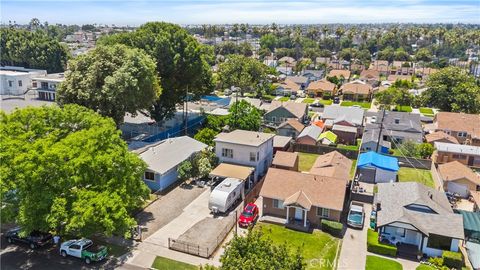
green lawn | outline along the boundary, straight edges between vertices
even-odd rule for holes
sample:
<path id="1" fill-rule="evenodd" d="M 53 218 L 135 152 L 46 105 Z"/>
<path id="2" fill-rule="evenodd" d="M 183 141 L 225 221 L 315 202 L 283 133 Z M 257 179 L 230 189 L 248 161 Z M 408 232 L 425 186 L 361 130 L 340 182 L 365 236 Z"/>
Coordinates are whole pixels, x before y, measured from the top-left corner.
<path id="1" fill-rule="evenodd" d="M 422 108 L 419 108 L 420 113 L 424 114 L 426 116 L 433 116 L 434 114 L 434 113 L 433 109 L 425 107 L 420 107 Z"/>
<path id="2" fill-rule="evenodd" d="M 353 161 L 352 159 L 352 165 L 350 171 L 350 177 L 353 178 L 354 176 L 355 171 L 356 167 L 357 161 L 355 158 Z"/>
<path id="3" fill-rule="evenodd" d="M 435 188 L 435 186 L 430 170 L 426 170 L 418 169 L 413 168 L 401 167 L 398 172 L 398 176 L 399 182 L 418 182 L 432 188 Z"/>
<path id="4" fill-rule="evenodd" d="M 162 257 L 158 256 L 157 256 L 151 267 L 155 269 L 168 270 L 194 270 L 199 268 L 196 266 L 181 262 Z"/>
<path id="5" fill-rule="evenodd" d="M 324 105 L 331 105 L 333 102 L 333 100 L 331 99 L 319 99 L 319 102 Z"/>
<path id="6" fill-rule="evenodd" d="M 334 237 L 328 234 L 318 230 L 314 230 L 313 234 L 301 232 L 288 229 L 283 226 L 263 223 L 258 223 L 257 228 L 262 230 L 264 237 L 268 237 L 276 244 L 287 244 L 291 251 L 295 251 L 297 248 L 301 248 L 306 264 L 306 269 L 335 269 L 335 257 L 340 239 Z"/>
<path id="7" fill-rule="evenodd" d="M 317 154 L 303 153 L 299 152 L 299 171 L 309 171 L 313 165 L 316 159 L 319 155 Z"/>
<path id="8" fill-rule="evenodd" d="M 435 270 L 437 269 L 433 267 L 425 264 L 421 264 L 415 269 L 418 270 Z"/>
<path id="9" fill-rule="evenodd" d="M 306 98 L 301 102 L 305 103 L 310 104 L 314 102 L 316 100 L 312 98 Z"/>
<path id="10" fill-rule="evenodd" d="M 410 106 L 403 106 L 397 105 L 396 108 L 397 111 L 402 112 L 412 112 L 412 107 Z"/>
<path id="11" fill-rule="evenodd" d="M 353 151 L 357 151 L 359 150 L 359 146 L 357 145 L 349 145 L 339 144 L 338 143 L 337 148 L 349 150 Z"/>
<path id="12" fill-rule="evenodd" d="M 290 98 L 288 97 L 280 97 L 282 98 L 278 99 L 278 101 L 284 102 L 290 100 Z"/>
<path id="13" fill-rule="evenodd" d="M 387 259 L 381 257 L 369 255 L 367 257 L 365 270 L 382 270 L 386 269 L 393 270 L 402 270 L 403 268 L 401 264 L 400 263 L 393 260 Z"/>
<path id="14" fill-rule="evenodd" d="M 371 105 L 371 103 L 369 102 L 362 102 L 346 101 L 342 101 L 340 105 L 343 106 L 349 107 L 350 106 L 356 105 L 360 106 L 365 109 L 370 109 Z"/>

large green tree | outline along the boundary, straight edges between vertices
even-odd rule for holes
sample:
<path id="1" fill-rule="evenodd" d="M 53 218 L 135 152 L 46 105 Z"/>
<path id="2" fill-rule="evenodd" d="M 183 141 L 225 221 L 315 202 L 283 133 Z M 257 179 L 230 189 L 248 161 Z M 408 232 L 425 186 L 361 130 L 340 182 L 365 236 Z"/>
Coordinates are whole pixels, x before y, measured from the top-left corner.
<path id="1" fill-rule="evenodd" d="M 135 221 L 130 215 L 135 208 L 141 206 L 149 191 L 141 179 L 147 165 L 136 155 L 128 151 L 126 143 L 121 139 L 120 133 L 111 119 L 103 117 L 89 109 L 76 105 L 67 105 L 62 108 L 54 106 L 18 109 L 9 114 L 0 111 L 0 182 L 2 201 L 2 222 L 15 222 L 21 226 L 25 232 L 36 230 L 53 231 L 87 237 L 97 233 L 105 235 L 128 235 Z"/>
<path id="2" fill-rule="evenodd" d="M 219 79 L 223 87 L 230 87 L 232 86 L 239 87 L 242 94 L 242 96 L 244 92 L 255 90 L 259 87 L 261 82 L 265 81 L 268 71 L 268 67 L 262 63 L 255 59 L 243 56 L 237 55 L 230 55 L 225 62 L 219 65 Z"/>
<path id="3" fill-rule="evenodd" d="M 63 72 L 65 69 L 69 55 L 67 47 L 59 43 L 57 39 L 50 37 L 43 31 L 35 31 L 35 32 L 24 30 L 4 28 L 0 28 L 0 50 L 1 54 L 0 61 L 0 65 L 9 65 L 22 66 L 27 68 L 46 69 L 48 73 L 55 72 Z"/>
<path id="4" fill-rule="evenodd" d="M 112 117 L 118 126 L 123 120 L 126 112 L 136 115 L 137 111 L 150 108 L 160 93 L 160 88 L 156 74 L 154 61 L 139 49 L 133 49 L 123 45 L 115 45 L 113 46 L 100 46 L 89 52 L 69 62 L 69 70 L 66 74 L 66 79 L 57 90 L 57 100 L 59 104 L 75 103 L 92 109 L 105 116 Z"/>
<path id="5" fill-rule="evenodd" d="M 438 108 L 443 111 L 448 111 L 470 113 L 480 113 L 480 86 L 475 81 L 474 77 L 470 75 L 463 69 L 456 67 L 447 67 L 429 76 L 429 77 L 426 83 L 427 89 L 422 96 L 423 101 L 428 105 Z"/>
<path id="6" fill-rule="evenodd" d="M 238 129 L 254 131 L 258 131 L 260 127 L 261 123 L 262 116 L 260 110 L 245 100 L 240 101 L 236 102 L 230 107 L 230 113 L 228 116 L 227 122 L 231 130 Z"/>
<path id="7" fill-rule="evenodd" d="M 210 93 L 213 89 L 212 75 L 210 67 L 203 55 L 204 51 L 198 42 L 185 30 L 177 25 L 161 22 L 151 22 L 143 25 L 133 32 L 116 34 L 104 37 L 98 42 L 101 44 L 110 45 L 118 43 L 142 49 L 154 59 L 155 59 L 157 72 L 161 79 L 162 93 L 150 111 L 150 116 L 159 121 L 170 118 L 176 110 L 175 106 L 185 100 L 188 91 L 190 97 L 196 99 L 205 94 Z"/>
<path id="8" fill-rule="evenodd" d="M 263 237 L 261 231 L 255 230 L 249 230 L 248 234 L 244 237 L 235 235 L 233 239 L 229 243 L 220 259 L 221 265 L 220 269 L 227 270 L 232 270 L 241 269 L 245 270 L 262 269 L 271 269 L 298 270 L 305 269 L 305 265 L 299 249 L 294 252 L 290 252 L 285 245 L 274 245 L 270 239 Z"/>

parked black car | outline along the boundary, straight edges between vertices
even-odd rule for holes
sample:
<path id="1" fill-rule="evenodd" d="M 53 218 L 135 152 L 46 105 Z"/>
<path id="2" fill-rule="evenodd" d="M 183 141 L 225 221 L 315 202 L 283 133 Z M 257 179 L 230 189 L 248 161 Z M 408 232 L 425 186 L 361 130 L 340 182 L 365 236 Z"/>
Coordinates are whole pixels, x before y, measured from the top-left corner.
<path id="1" fill-rule="evenodd" d="M 334 97 L 333 102 L 335 104 L 339 104 L 340 102 L 340 98 L 338 97 Z"/>
<path id="2" fill-rule="evenodd" d="M 19 236 L 20 230 L 21 230 L 20 226 L 10 230 L 6 232 L 5 236 L 8 243 L 12 243 L 19 242 L 28 244 L 31 249 L 32 249 L 52 243 L 53 238 L 51 234 L 49 233 L 45 233 L 37 231 L 34 231 L 24 237 Z"/>

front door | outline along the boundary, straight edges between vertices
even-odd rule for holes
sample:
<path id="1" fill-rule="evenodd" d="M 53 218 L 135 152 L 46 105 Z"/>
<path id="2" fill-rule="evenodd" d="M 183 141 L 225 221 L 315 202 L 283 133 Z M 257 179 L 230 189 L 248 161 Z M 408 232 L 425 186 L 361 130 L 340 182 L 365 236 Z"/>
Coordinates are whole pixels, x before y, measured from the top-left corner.
<path id="1" fill-rule="evenodd" d="M 468 166 L 473 166 L 474 160 L 474 156 L 469 156 L 468 159 Z"/>
<path id="2" fill-rule="evenodd" d="M 295 219 L 298 220 L 302 220 L 303 218 L 303 210 L 299 208 L 295 208 Z"/>

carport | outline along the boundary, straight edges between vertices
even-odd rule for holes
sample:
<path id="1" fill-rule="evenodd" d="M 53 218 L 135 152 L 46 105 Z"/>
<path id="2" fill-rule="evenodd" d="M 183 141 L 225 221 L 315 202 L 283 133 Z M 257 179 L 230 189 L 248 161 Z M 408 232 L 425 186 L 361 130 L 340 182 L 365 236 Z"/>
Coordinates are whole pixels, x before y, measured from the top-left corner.
<path id="1" fill-rule="evenodd" d="M 215 179 L 222 180 L 226 178 L 235 178 L 240 179 L 245 181 L 245 190 L 248 191 L 253 185 L 253 176 L 254 168 L 252 167 L 237 165 L 225 163 L 220 163 L 209 175 L 210 179 Z"/>

